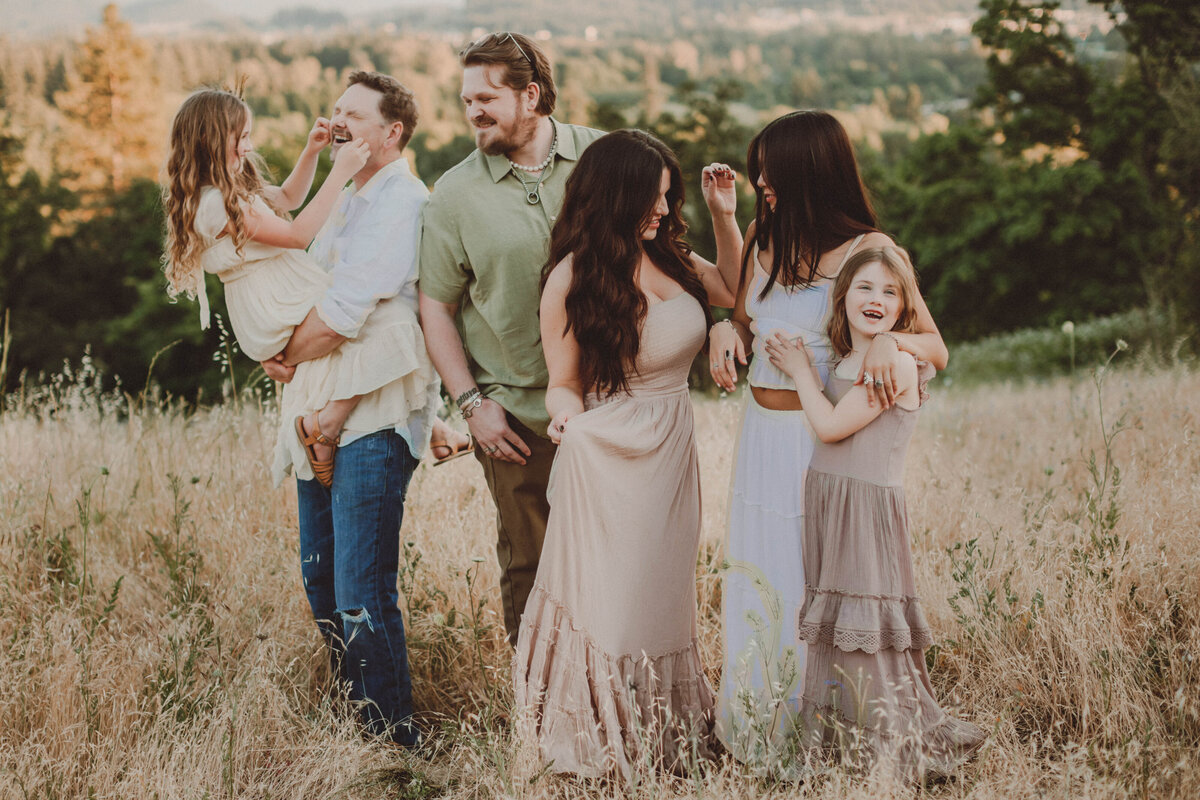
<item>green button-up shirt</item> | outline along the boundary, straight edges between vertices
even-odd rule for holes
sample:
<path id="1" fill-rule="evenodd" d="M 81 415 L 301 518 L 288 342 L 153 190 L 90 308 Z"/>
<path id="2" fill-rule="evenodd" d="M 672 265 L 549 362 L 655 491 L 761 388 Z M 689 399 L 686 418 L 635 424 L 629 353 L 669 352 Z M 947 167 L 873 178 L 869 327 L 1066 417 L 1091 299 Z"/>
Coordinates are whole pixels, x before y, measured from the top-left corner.
<path id="1" fill-rule="evenodd" d="M 419 266 L 419 289 L 436 302 L 459 305 L 460 327 L 473 376 L 484 394 L 497 402 L 529 428 L 545 437 L 549 419 L 543 402 L 548 376 L 541 344 L 538 313 L 540 276 L 548 256 L 549 233 L 561 208 L 567 180 L 581 152 L 604 132 L 554 121 L 557 138 L 556 155 L 540 186 L 540 203 L 529 205 L 525 187 L 504 155 L 488 156 L 477 150 L 438 179 L 424 213 Z"/>

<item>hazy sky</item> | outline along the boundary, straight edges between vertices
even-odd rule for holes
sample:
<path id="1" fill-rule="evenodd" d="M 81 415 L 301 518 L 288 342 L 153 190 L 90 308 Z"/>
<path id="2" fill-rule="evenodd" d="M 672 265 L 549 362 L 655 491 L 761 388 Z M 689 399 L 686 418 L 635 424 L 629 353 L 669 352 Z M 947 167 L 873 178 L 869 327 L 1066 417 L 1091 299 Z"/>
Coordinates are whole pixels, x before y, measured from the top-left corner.
<path id="1" fill-rule="evenodd" d="M 183 5 L 193 12 L 190 16 L 204 18 L 229 16 L 260 20 L 269 18 L 279 10 L 304 6 L 341 12 L 348 16 L 407 6 L 461 6 L 464 0 L 338 0 L 332 3 L 327 0 L 112 0 L 124 12 L 122 16 L 137 16 L 136 9 L 157 6 L 178 8 Z M 33 0 L 0 0 L 0 19 L 4 29 L 14 32 L 36 33 L 67 29 L 79 29 L 86 25 L 94 25 L 100 21 L 102 9 L 110 0 L 49 0 L 45 2 Z"/>

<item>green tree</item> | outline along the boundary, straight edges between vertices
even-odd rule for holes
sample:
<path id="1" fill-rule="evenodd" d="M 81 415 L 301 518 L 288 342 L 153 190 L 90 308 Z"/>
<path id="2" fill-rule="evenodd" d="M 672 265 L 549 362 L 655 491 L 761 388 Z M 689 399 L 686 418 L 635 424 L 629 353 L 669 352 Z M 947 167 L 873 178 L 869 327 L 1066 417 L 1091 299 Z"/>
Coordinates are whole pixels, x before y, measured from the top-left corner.
<path id="1" fill-rule="evenodd" d="M 695 84 L 686 81 L 679 89 L 675 98 L 686 107 L 680 115 L 667 111 L 654 120 L 640 119 L 637 126 L 652 132 L 673 150 L 679 159 L 684 178 L 688 181 L 684 211 L 689 227 L 689 240 L 699 253 L 710 259 L 715 258 L 715 241 L 710 217 L 700 191 L 699 180 L 703 167 L 715 161 L 729 164 L 742 176 L 744 185 L 746 146 L 755 131 L 739 121 L 730 110 L 730 103 L 739 98 L 742 91 L 740 85 L 732 81 L 724 81 L 717 84 L 711 94 L 699 91 Z M 753 215 L 753 206 L 744 195 L 740 200 L 738 210 L 739 225 L 743 231 Z"/>
<path id="2" fill-rule="evenodd" d="M 999 331 L 1116 312 L 1146 300 L 1141 254 L 1154 249 L 1158 218 L 1140 177 L 1131 171 L 1110 176 L 1096 160 L 1079 160 L 1069 165 L 1000 157 L 986 131 L 974 126 L 954 126 L 949 132 L 923 138 L 882 187 L 886 201 L 881 207 L 885 227 L 914 254 L 921 276 L 922 290 L 942 330 L 954 340 L 972 339 Z"/>
<path id="3" fill-rule="evenodd" d="M 1054 15 L 1061 4 L 1056 0 L 1028 3 L 1021 0 L 982 0 L 980 5 L 984 12 L 973 26 L 973 32 L 990 51 L 987 62 L 989 80 L 980 86 L 976 101 L 979 106 L 992 109 L 997 117 L 997 126 L 1009 151 L 1017 153 L 1033 145 L 1061 146 L 1075 143 L 1092 116 L 1089 100 L 1095 81 L 1088 70 L 1075 60 L 1073 42 Z"/>
<path id="4" fill-rule="evenodd" d="M 1136 3 L 1130 18 L 1138 24 L 1130 38 L 1131 67 L 1114 81 L 1078 62 L 1072 41 L 1055 19 L 1058 0 L 983 0 L 975 31 L 989 48 L 988 80 L 978 93 L 980 114 L 942 134 L 922 139 L 883 180 L 883 216 L 903 244 L 914 251 L 932 311 L 951 338 L 972 338 L 1000 330 L 1114 312 L 1136 304 L 1170 305 L 1196 277 L 1196 203 L 1188 195 L 1198 173 L 1192 136 L 1182 135 L 1180 124 L 1193 107 L 1173 101 L 1169 90 L 1186 91 L 1200 45 L 1200 16 L 1170 4 L 1178 12 L 1156 17 L 1148 8 L 1170 3 Z M 1146 21 L 1192 30 L 1192 36 L 1166 35 L 1160 52 Z"/>
<path id="5" fill-rule="evenodd" d="M 158 143 L 163 136 L 154 123 L 161 104 L 154 70 L 147 47 L 135 38 L 129 25 L 120 19 L 114 3 L 104 8 L 102 26 L 90 29 L 78 50 L 76 69 L 67 89 L 56 96 L 56 101 L 72 124 L 72 129 L 62 143 L 63 149 L 59 163 L 67 165 L 76 176 L 73 187 L 82 192 L 123 191 L 138 177 L 153 178 L 157 171 Z"/>
<path id="6" fill-rule="evenodd" d="M 3 389 L 12 387 L 23 372 L 43 366 L 42 355 L 37 349 L 45 344 L 45 334 L 41 321 L 47 314 L 37 305 L 38 285 L 54 284 L 56 277 L 47 273 L 48 257 L 54 242 L 54 230 L 61 225 L 62 211 L 73 206 L 73 196 L 54 182 L 44 182 L 33 170 L 26 168 L 21 159 L 22 143 L 13 136 L 0 135 L 0 320 L 7 311 L 10 315 L 12 342 Z"/>
<path id="7" fill-rule="evenodd" d="M 1099 156 L 1115 163 L 1123 161 L 1137 170 L 1162 212 L 1162 257 L 1150 265 L 1150 283 L 1154 299 L 1195 322 L 1200 322 L 1200 239 L 1200 92 L 1200 4 L 1186 0 L 1090 0 L 1108 10 L 1127 45 L 1132 61 L 1120 84 L 1101 96 L 1105 123 L 1097 133 L 1096 148 Z"/>

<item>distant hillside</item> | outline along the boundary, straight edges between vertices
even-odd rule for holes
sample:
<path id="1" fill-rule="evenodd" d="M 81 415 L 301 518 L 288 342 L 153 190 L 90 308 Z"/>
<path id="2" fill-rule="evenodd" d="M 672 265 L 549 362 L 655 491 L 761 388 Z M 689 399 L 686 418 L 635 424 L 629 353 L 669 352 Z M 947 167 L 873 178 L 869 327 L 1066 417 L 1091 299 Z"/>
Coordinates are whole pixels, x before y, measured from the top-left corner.
<path id="1" fill-rule="evenodd" d="M 183 30 L 199 27 L 249 23 L 256 26 L 284 27 L 289 10 L 307 8 L 311 14 L 337 15 L 341 20 L 373 23 L 389 18 L 420 28 L 427 26 L 468 31 L 477 28 L 578 32 L 590 24 L 609 30 L 653 30 L 665 35 L 755 15 L 807 15 L 833 21 L 847 18 L 900 17 L 907 20 L 935 20 L 945 17 L 975 17 L 979 14 L 978 0 L 661 0 L 652 4 L 641 0 L 501 0 L 341 0 L 336 5 L 316 0 L 116 0 L 124 18 L 139 26 Z M 52 3 L 31 3 L 26 0 L 0 0 L 0 13 L 5 32 L 26 35 L 73 33 L 98 22 L 107 0 L 57 0 Z M 1064 0 L 1066 9 L 1088 7 L 1088 0 Z"/>

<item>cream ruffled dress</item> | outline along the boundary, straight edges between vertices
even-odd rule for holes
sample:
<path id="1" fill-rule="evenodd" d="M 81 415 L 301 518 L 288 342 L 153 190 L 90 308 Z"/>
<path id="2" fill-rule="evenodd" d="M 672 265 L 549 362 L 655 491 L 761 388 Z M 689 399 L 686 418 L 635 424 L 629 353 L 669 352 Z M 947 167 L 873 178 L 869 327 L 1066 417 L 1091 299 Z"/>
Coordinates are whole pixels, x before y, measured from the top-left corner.
<path id="1" fill-rule="evenodd" d="M 642 766 L 674 768 L 682 758 L 710 756 L 713 694 L 704 674 L 697 643 L 696 565 L 701 526 L 700 479 L 692 408 L 687 386 L 688 370 L 705 339 L 704 311 L 690 294 L 682 294 L 648 308 L 634 374 L 628 375 L 629 391 L 606 399 L 588 398 L 586 411 L 570 419 L 556 455 L 548 489 L 551 510 L 535 585 L 524 612 L 512 668 L 519 730 L 552 771 L 592 776 L 615 774 L 627 779 Z"/>
<path id="2" fill-rule="evenodd" d="M 300 363 L 281 397 L 281 421 L 273 455 L 272 474 L 277 486 L 292 469 L 299 479 L 311 480 L 314 476 L 294 428 L 294 417 L 319 410 L 333 400 L 364 396 L 347 420 L 345 431 L 367 433 L 403 425 L 413 412 L 436 405 L 440 384 L 429 360 L 415 310 L 399 297 L 380 301 L 355 338 L 348 340 L 328 355 Z M 223 233 L 229 221 L 220 192 L 214 187 L 203 189 L 194 225 L 206 245 L 201 261 L 205 272 L 218 275 L 223 283 L 232 328 L 242 352 L 256 361 L 266 360 L 282 350 L 299 324 L 331 285 L 333 278 L 304 251 L 246 241 L 238 254 L 231 238 Z M 198 290 L 203 328 L 208 326 L 208 306 L 202 283 Z M 273 214 L 262 198 L 255 197 L 255 208 L 262 214 Z"/>

